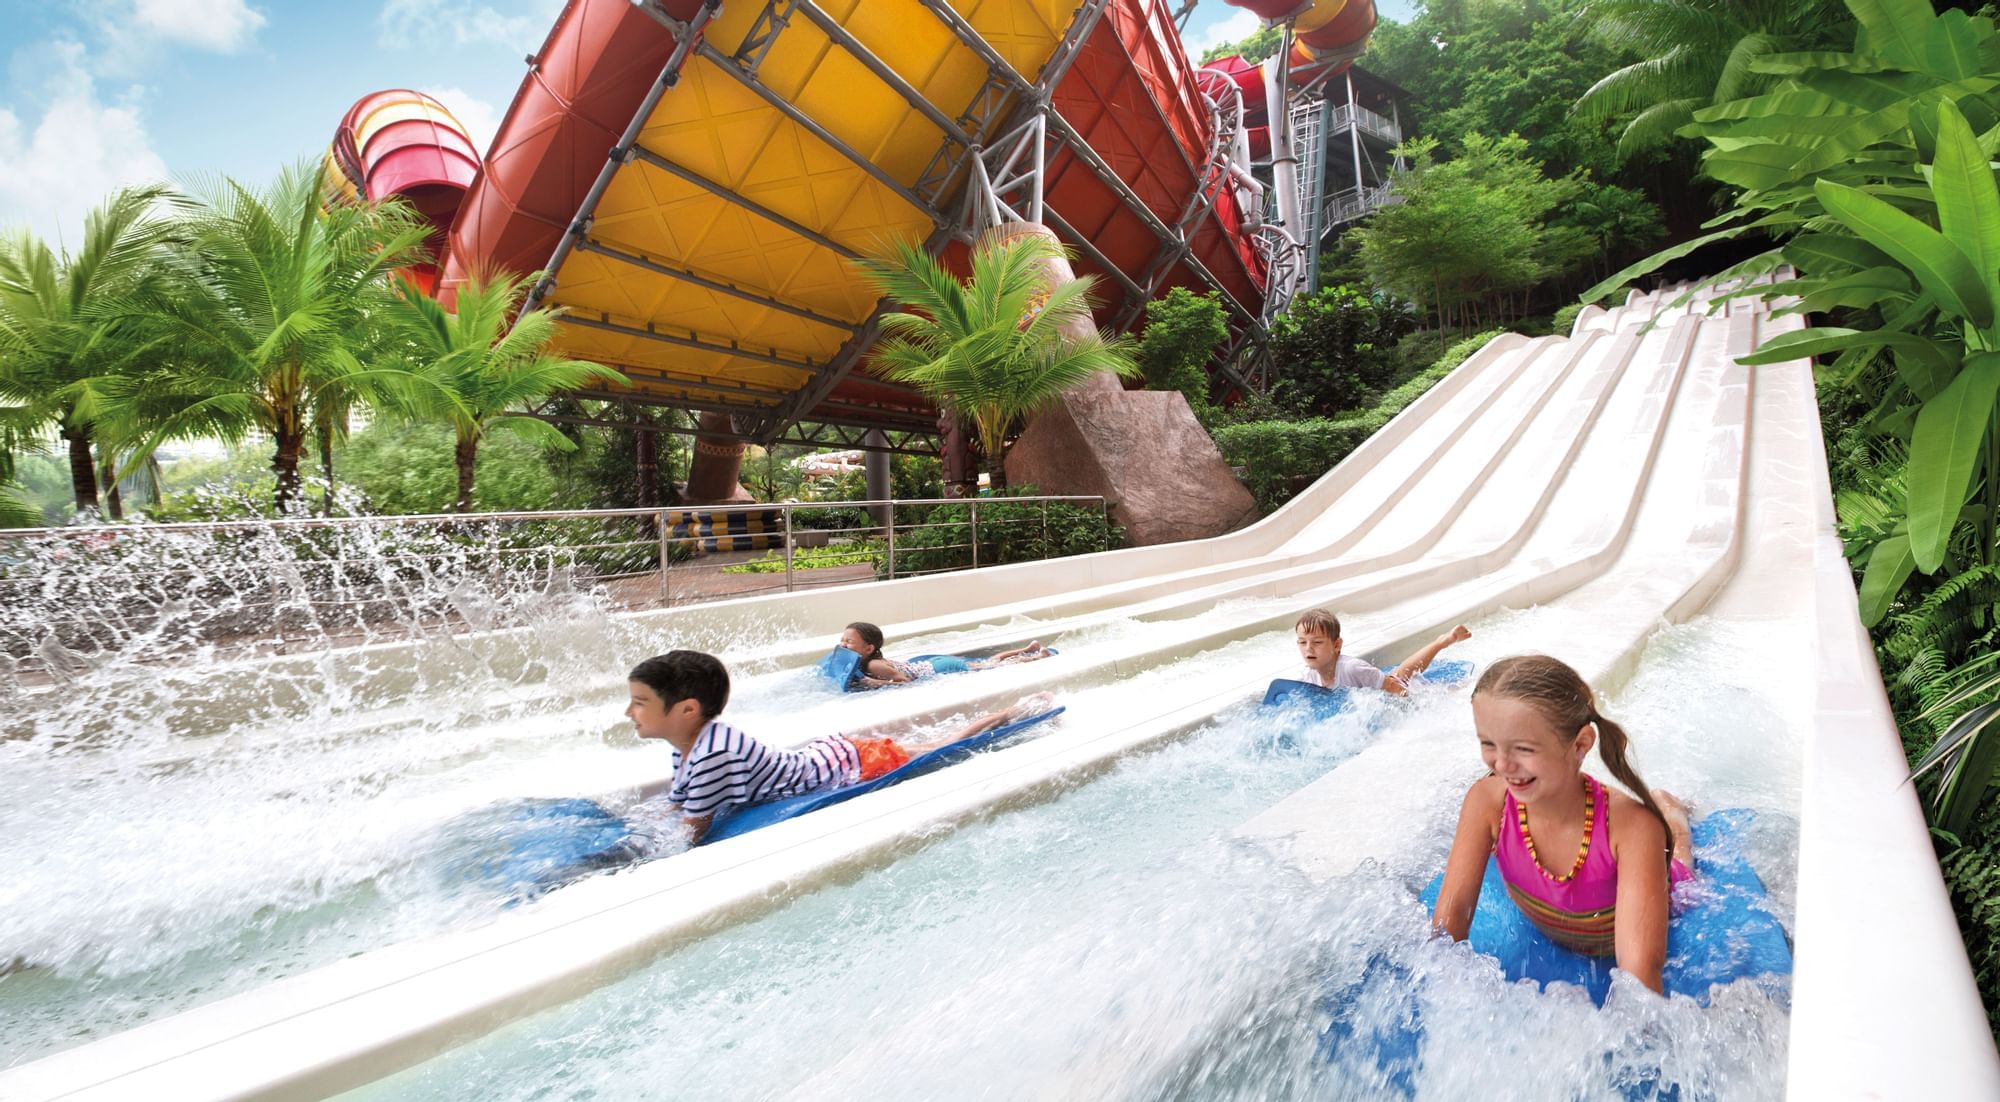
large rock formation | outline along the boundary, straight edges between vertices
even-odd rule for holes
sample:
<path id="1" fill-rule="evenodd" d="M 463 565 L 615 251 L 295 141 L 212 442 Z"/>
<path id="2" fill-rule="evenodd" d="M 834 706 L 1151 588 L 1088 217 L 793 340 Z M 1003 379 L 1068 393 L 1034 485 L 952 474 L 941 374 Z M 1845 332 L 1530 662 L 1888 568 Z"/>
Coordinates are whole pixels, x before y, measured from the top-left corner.
<path id="1" fill-rule="evenodd" d="M 1100 495 L 1110 503 L 1112 520 L 1125 528 L 1127 545 L 1137 546 L 1216 536 L 1256 519 L 1254 498 L 1233 475 L 1180 392 L 1078 389 L 1065 393 L 1053 406 L 1035 416 L 1007 455 L 1006 472 L 1010 485 L 1035 484 L 1042 493 Z"/>

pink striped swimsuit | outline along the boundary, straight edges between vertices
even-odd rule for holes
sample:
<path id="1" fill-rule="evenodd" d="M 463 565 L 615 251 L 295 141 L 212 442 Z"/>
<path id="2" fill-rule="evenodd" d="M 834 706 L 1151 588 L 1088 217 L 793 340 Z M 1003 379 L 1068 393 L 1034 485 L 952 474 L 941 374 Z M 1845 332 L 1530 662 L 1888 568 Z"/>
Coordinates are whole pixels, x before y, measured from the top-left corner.
<path id="1" fill-rule="evenodd" d="M 1550 873 L 1538 862 L 1523 831 L 1524 810 L 1509 791 L 1505 796 L 1494 853 L 1510 897 L 1526 918 L 1557 945 L 1588 956 L 1610 956 L 1615 951 L 1614 916 L 1617 891 L 1617 866 L 1609 840 L 1607 790 L 1588 774 L 1583 775 L 1589 790 L 1586 817 L 1590 822 L 1580 865 L 1564 878 Z M 1691 871 L 1678 860 L 1670 860 L 1670 882 L 1678 883 L 1691 877 Z"/>

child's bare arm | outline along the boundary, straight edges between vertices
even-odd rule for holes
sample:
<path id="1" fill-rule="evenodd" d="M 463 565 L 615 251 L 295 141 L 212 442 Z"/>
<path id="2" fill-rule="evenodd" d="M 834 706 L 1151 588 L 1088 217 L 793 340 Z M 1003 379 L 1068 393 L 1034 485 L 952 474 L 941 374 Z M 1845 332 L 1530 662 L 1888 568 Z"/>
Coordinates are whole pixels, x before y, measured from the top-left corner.
<path id="1" fill-rule="evenodd" d="M 1471 636 L 1469 630 L 1464 624 L 1442 634 L 1425 646 L 1421 648 L 1399 666 L 1389 676 L 1401 684 L 1390 692 L 1399 692 L 1412 678 L 1426 669 L 1444 649 Z"/>
<path id="2" fill-rule="evenodd" d="M 1432 918 L 1433 929 L 1461 941 L 1467 936 L 1476 910 L 1487 859 L 1491 851 L 1501 804 L 1497 779 L 1489 776 L 1473 784 L 1466 794 Z"/>

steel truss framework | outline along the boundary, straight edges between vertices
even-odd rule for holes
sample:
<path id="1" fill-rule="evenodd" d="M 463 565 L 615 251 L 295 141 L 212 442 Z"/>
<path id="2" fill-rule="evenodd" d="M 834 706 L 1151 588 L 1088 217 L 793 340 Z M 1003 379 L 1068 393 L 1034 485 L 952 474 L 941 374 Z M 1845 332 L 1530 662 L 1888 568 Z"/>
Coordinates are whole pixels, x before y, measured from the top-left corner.
<path id="1" fill-rule="evenodd" d="M 675 37 L 676 46 L 590 187 L 527 302 L 528 309 L 547 299 L 569 254 L 580 251 L 845 332 L 843 343 L 825 360 L 796 357 L 694 332 L 624 324 L 607 315 L 563 315 L 564 323 L 795 369 L 808 377 L 791 391 L 639 371 L 659 399 L 730 413 L 742 439 L 757 443 L 822 443 L 798 435 L 806 418 L 857 434 L 871 426 L 936 436 L 936 426 L 913 411 L 836 402 L 830 397 L 875 342 L 886 302 L 857 324 L 636 253 L 590 235 L 596 209 L 619 168 L 642 162 L 842 257 L 855 259 L 857 252 L 640 145 L 638 135 L 691 59 L 698 57 L 772 107 L 917 210 L 933 224 L 924 247 L 932 252 L 954 239 L 970 244 L 981 230 L 1007 220 L 1045 223 L 1106 273 L 1124 294 L 1114 324 L 1128 328 L 1176 266 L 1186 265 L 1219 294 L 1229 313 L 1230 344 L 1219 370 L 1236 387 L 1253 386 L 1267 341 L 1264 318 L 1246 308 L 1191 251 L 1194 235 L 1211 215 L 1220 189 L 1230 186 L 1227 140 L 1231 109 L 1206 82 L 1199 87 L 1211 113 L 1210 145 L 1194 192 L 1173 225 L 1158 217 L 1055 109 L 1051 95 L 1108 9 L 1110 0 L 1083 0 L 1041 73 L 1032 81 L 1013 68 L 944 0 L 918 1 L 987 66 L 986 77 L 958 117 L 947 116 L 812 0 L 765 0 L 740 46 L 726 55 L 703 36 L 721 3 L 709 0 L 685 22 L 667 13 L 657 0 L 631 1 Z M 778 39 L 801 21 L 809 23 L 938 129 L 942 140 L 913 185 L 902 183 L 765 84 L 757 71 Z M 1127 276 L 1042 199 L 1046 168 L 1056 151 L 1068 151 L 1156 235 L 1159 250 L 1139 280 Z M 592 393 L 590 397 L 654 404 L 628 394 Z M 913 397 L 915 391 L 889 384 L 872 384 Z M 1248 352 L 1249 372 L 1233 367 Z"/>
<path id="2" fill-rule="evenodd" d="M 737 432 L 719 433 L 679 424 L 651 424 L 654 431 L 770 446 L 771 442 L 820 450 L 858 450 L 917 456 L 936 456 L 941 443 L 934 425 L 916 428 L 872 424 L 858 425 L 813 421 L 791 425 L 774 440 L 766 442 L 759 436 Z M 649 427 L 633 421 L 559 413 L 545 406 L 532 412 L 531 416 L 550 423 L 627 429 Z M 601 400 L 628 408 L 636 406 L 664 406 L 679 410 L 680 404 L 633 401 L 630 395 L 587 394 L 580 392 L 572 396 Z M 898 433 L 900 440 L 889 439 L 887 433 Z"/>

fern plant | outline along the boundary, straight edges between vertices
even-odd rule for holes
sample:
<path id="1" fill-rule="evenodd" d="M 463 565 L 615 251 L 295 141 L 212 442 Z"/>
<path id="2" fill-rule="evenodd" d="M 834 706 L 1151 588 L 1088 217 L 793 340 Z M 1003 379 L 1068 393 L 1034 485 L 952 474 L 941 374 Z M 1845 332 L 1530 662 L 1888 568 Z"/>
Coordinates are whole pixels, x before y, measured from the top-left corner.
<path id="1" fill-rule="evenodd" d="M 1892 617 L 1880 645 L 1885 667 L 1895 671 L 1888 684 L 1899 714 L 1908 715 L 1903 734 L 1913 750 L 1930 739 L 1928 750 L 1912 769 L 1912 779 L 1937 771 L 1938 779 L 1931 801 L 1933 826 L 1956 837 L 1964 835 L 1973 822 L 2000 767 L 2000 652 L 2000 565 L 1983 564 L 1942 581 L 1911 608 Z"/>

